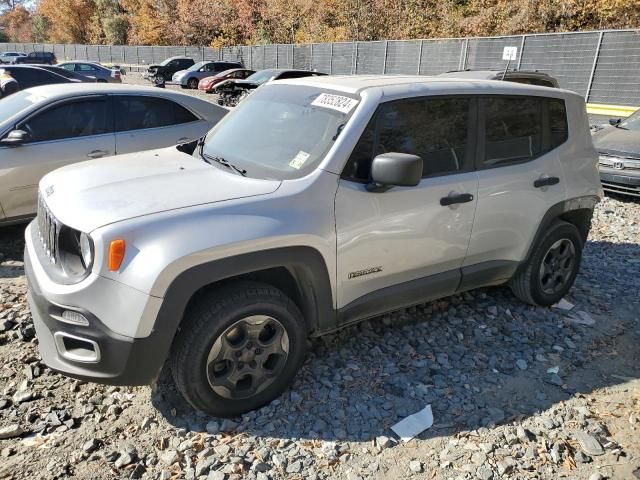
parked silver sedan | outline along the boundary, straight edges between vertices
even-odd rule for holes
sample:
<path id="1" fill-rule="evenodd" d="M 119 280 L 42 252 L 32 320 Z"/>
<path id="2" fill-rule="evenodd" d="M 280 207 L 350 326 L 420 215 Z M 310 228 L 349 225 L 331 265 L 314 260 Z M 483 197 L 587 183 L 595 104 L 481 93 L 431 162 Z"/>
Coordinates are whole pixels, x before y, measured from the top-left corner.
<path id="1" fill-rule="evenodd" d="M 64 165 L 102 157 L 166 147 L 193 141 L 201 137 L 227 113 L 226 109 L 197 98 L 168 90 L 146 87 L 73 83 L 75 84 L 50 85 L 23 90 L 0 100 L 0 223 L 14 223 L 33 217 L 36 211 L 38 181 L 47 173 Z"/>
<path id="2" fill-rule="evenodd" d="M 57 66 L 76 73 L 83 76 L 96 79 L 97 82 L 102 83 L 121 83 L 121 71 L 117 69 L 110 69 L 96 62 L 82 61 L 70 61 L 66 62 L 58 63 Z"/>

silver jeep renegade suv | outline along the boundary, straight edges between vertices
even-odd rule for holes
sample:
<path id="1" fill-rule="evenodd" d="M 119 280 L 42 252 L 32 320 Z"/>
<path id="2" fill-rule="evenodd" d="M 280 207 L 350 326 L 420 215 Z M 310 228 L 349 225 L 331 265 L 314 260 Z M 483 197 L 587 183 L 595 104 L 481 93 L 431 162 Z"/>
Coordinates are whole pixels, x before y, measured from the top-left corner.
<path id="1" fill-rule="evenodd" d="M 167 361 L 180 393 L 196 408 L 217 416 L 235 416 L 273 400 L 291 383 L 304 358 L 307 337 L 321 335 L 366 318 L 477 287 L 507 283 L 522 301 L 546 307 L 560 300 L 575 282 L 594 207 L 602 193 L 583 98 L 569 91 L 501 82 L 394 76 L 314 77 L 278 82 L 260 88 L 197 143 L 68 166 L 49 174 L 41 181 L 38 217 L 27 227 L 25 260 L 30 289 L 29 298 L 43 359 L 52 368 L 70 376 L 108 384 L 141 385 L 153 382 Z"/>

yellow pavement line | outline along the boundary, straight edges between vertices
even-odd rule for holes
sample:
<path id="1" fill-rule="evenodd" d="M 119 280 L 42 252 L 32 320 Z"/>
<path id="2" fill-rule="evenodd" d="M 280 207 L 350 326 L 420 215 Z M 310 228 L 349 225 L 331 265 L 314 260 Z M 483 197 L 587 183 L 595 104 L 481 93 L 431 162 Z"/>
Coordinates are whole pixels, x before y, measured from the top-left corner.
<path id="1" fill-rule="evenodd" d="M 587 106 L 587 112 L 590 114 L 609 116 L 614 118 L 623 117 L 627 117 L 640 107 L 626 106 L 612 105 L 602 104 L 598 104 L 588 103 Z"/>

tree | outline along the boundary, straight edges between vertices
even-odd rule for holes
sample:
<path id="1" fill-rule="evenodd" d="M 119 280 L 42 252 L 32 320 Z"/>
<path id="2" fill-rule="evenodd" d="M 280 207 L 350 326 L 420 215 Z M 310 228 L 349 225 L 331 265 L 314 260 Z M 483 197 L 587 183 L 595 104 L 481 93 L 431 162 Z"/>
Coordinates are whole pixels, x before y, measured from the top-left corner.
<path id="1" fill-rule="evenodd" d="M 55 43 L 86 43 L 90 40 L 89 30 L 87 24 L 88 19 L 91 19 L 96 8 L 94 0 L 42 0 L 38 6 L 37 13 L 46 17 L 50 24 L 49 40 Z"/>
<path id="2" fill-rule="evenodd" d="M 50 23 L 48 18 L 43 15 L 37 14 L 32 15 L 32 37 L 34 42 L 39 43 L 45 43 L 49 41 L 49 37 Z"/>
<path id="3" fill-rule="evenodd" d="M 91 18 L 89 29 L 89 39 L 92 44 L 125 44 L 127 40 L 127 35 L 129 27 L 129 23 L 120 4 L 119 0 L 95 0 L 95 9 Z"/>
<path id="4" fill-rule="evenodd" d="M 4 14 L 4 22 L 6 26 L 6 33 L 13 42 L 28 42 L 32 41 L 31 28 L 31 13 L 22 6 L 18 6 Z"/>
<path id="5" fill-rule="evenodd" d="M 129 42 L 142 45 L 169 45 L 177 43 L 175 37 L 173 25 L 175 21 L 175 15 L 177 0 L 121 0 L 120 4 L 124 11 L 131 26 L 129 30 Z"/>

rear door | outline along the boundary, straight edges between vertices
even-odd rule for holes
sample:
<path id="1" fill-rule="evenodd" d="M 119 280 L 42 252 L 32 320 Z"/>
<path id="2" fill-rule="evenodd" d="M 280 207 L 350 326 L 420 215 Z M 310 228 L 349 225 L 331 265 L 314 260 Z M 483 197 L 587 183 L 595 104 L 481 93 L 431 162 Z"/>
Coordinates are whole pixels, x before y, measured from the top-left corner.
<path id="1" fill-rule="evenodd" d="M 465 266 L 477 265 L 486 262 L 520 262 L 524 257 L 543 217 L 551 206 L 565 200 L 565 187 L 558 155 L 554 148 L 566 140 L 566 121 L 563 127 L 550 120 L 549 107 L 552 100 L 541 97 L 515 96 L 494 96 L 482 98 L 480 105 L 479 128 L 479 150 L 477 162 L 479 182 L 477 211 Z"/>
<path id="2" fill-rule="evenodd" d="M 116 139 L 116 153 L 121 154 L 166 147 L 188 142 L 202 137 L 210 128 L 209 123 L 177 103 L 167 99 L 150 96 L 118 95 L 111 98 L 114 104 Z"/>
<path id="3" fill-rule="evenodd" d="M 115 141 L 105 96 L 90 96 L 57 104 L 40 111 L 19 122 L 15 128 L 28 132 L 31 139 L 22 145 L 13 147 L 0 147 L 0 176 L 2 180 L 0 188 L 0 201 L 7 217 L 29 216 L 35 213 L 38 183 L 43 176 L 53 170 L 69 164 L 115 154 Z"/>

